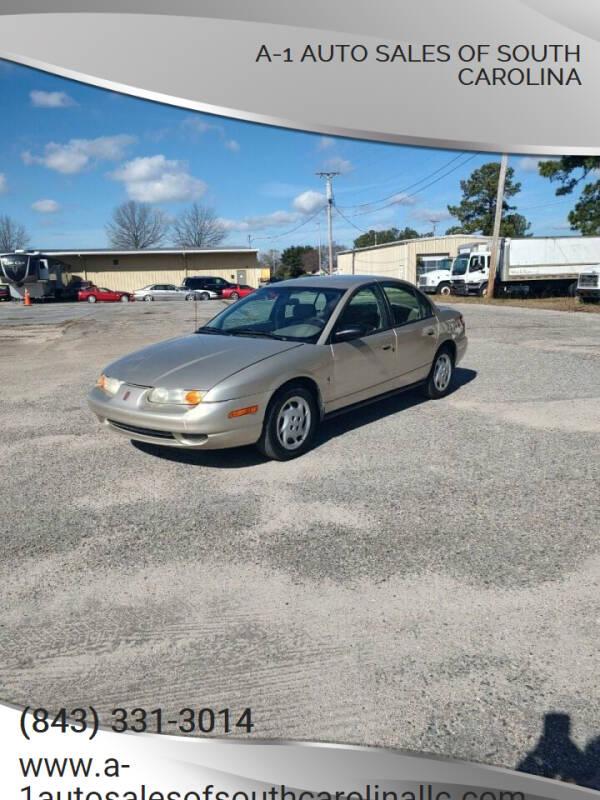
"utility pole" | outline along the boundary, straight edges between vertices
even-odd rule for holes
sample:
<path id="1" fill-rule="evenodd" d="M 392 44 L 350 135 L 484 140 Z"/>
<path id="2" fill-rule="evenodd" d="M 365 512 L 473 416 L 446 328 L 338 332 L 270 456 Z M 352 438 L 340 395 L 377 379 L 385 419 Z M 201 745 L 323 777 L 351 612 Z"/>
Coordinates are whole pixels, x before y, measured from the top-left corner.
<path id="1" fill-rule="evenodd" d="M 508 159 L 508 154 L 503 154 L 500 166 L 497 193 L 495 214 L 491 249 L 488 282 L 486 294 L 486 298 L 492 298 L 494 294 L 494 290 L 495 280 L 498 262 L 499 248 L 499 238 L 502 215 L 505 181 Z"/>
<path id="2" fill-rule="evenodd" d="M 436 229 L 438 221 L 435 219 L 429 219 L 430 223 L 432 224 L 433 230 L 433 236 L 435 239 L 436 233 Z"/>
<path id="3" fill-rule="evenodd" d="M 322 262 L 322 250 L 321 229 L 321 225 L 320 221 L 317 222 L 318 234 L 318 272 L 321 273 L 322 265 L 321 260 Z"/>
<path id="4" fill-rule="evenodd" d="M 248 241 L 248 247 L 251 248 L 251 243 L 252 237 L 249 233 L 247 237 Z"/>
<path id="5" fill-rule="evenodd" d="M 326 191 L 327 207 L 328 229 L 329 257 L 328 271 L 330 275 L 333 270 L 333 243 L 332 220 L 333 192 L 332 192 L 331 179 L 341 173 L 338 172 L 316 172 L 317 176 L 326 180 Z"/>

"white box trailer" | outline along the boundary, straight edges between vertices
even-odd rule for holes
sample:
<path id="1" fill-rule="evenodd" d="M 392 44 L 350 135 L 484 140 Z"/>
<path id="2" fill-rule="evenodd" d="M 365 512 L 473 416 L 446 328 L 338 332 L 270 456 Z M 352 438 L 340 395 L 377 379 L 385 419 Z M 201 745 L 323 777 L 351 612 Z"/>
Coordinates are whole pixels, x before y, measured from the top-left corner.
<path id="1" fill-rule="evenodd" d="M 530 296 L 539 296 L 575 294 L 578 278 L 581 271 L 600 264 L 600 237 L 574 237 L 555 237 L 501 238 L 500 243 L 499 260 L 496 276 L 495 295 L 500 296 L 504 294 Z M 488 283 L 490 254 L 489 243 L 461 247 L 452 267 L 452 293 L 463 295 L 471 294 L 484 295 Z"/>

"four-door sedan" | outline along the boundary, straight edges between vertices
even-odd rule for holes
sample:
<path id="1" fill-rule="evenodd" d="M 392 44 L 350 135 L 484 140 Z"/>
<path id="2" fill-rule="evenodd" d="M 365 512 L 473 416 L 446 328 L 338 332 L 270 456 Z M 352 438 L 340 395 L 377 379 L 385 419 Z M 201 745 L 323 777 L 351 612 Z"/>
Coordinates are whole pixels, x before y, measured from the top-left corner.
<path id="1" fill-rule="evenodd" d="M 311 446 L 319 423 L 332 414 L 396 392 L 421 386 L 428 398 L 441 398 L 449 391 L 454 368 L 465 353 L 467 342 L 463 317 L 457 310 L 436 306 L 413 285 L 398 280 L 367 276 L 339 276 L 290 280 L 265 287 L 225 309 L 195 333 L 155 344 L 118 360 L 107 366 L 88 396 L 90 406 L 104 425 L 135 440 L 183 448 L 223 448 L 255 443 L 271 459 L 286 460 L 302 454 Z"/>
<path id="2" fill-rule="evenodd" d="M 196 291 L 190 290 L 183 286 L 179 287 L 171 284 L 153 284 L 137 290 L 133 293 L 136 299 L 145 301 L 164 300 L 185 300 L 189 301 L 214 299 L 218 296 L 216 292 L 208 290 Z"/>
<path id="3" fill-rule="evenodd" d="M 122 302 L 124 303 L 133 301 L 135 298 L 133 294 L 127 292 L 111 290 L 106 288 L 100 288 L 93 285 L 77 291 L 77 299 L 80 301 L 86 301 L 90 303 L 101 302 Z"/>
<path id="4" fill-rule="evenodd" d="M 225 299 L 230 299 L 235 301 L 241 298 L 247 297 L 250 294 L 256 290 L 249 285 L 237 284 L 222 289 L 221 293 L 221 297 Z"/>

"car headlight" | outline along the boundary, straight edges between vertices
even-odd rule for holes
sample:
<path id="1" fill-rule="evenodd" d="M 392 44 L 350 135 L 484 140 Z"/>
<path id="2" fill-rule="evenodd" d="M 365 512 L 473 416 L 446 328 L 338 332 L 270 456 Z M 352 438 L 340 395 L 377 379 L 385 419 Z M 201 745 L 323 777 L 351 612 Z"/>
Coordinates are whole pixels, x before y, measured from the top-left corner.
<path id="1" fill-rule="evenodd" d="M 112 378 L 102 374 L 97 382 L 97 386 L 110 395 L 114 396 L 118 391 L 123 382 L 115 378 Z"/>
<path id="2" fill-rule="evenodd" d="M 161 387 L 154 387 L 148 395 L 148 401 L 153 403 L 162 404 L 191 405 L 189 406 L 199 405 L 206 393 L 198 390 L 174 389 L 169 389 Z"/>

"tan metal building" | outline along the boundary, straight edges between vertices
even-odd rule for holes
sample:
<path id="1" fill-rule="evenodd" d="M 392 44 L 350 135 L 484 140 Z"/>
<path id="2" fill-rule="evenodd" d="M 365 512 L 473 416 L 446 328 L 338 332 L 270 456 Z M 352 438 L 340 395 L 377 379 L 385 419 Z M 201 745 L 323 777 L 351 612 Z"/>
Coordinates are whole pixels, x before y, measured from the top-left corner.
<path id="1" fill-rule="evenodd" d="M 337 258 L 337 272 L 345 274 L 360 274 L 388 276 L 403 279 L 415 284 L 421 267 L 432 266 L 436 259 L 456 257 L 459 247 L 465 244 L 488 241 L 489 237 L 459 234 L 443 236 L 412 239 L 339 252 Z"/>
<path id="2" fill-rule="evenodd" d="M 76 276 L 100 286 L 118 290 L 133 291 L 153 283 L 166 283 L 180 285 L 185 277 L 197 275 L 207 275 L 221 277 L 231 282 L 244 283 L 257 288 L 261 277 L 269 277 L 269 271 L 262 270 L 258 263 L 256 249 L 218 249 L 153 249 L 129 251 L 111 250 L 45 250 L 44 252 L 66 265 L 64 278 L 67 283 L 70 276 Z"/>

